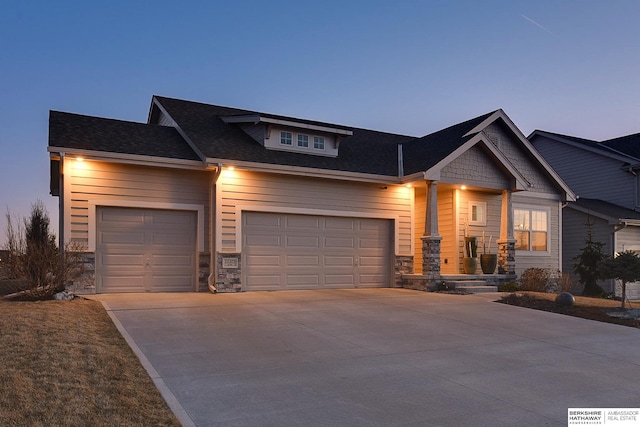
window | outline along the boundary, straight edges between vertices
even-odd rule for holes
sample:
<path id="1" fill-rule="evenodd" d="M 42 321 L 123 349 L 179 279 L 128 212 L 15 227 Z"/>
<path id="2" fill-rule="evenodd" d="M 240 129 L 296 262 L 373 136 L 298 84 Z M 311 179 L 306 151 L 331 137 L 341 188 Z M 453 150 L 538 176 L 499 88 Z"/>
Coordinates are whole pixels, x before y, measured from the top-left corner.
<path id="1" fill-rule="evenodd" d="M 486 226 L 486 203 L 482 202 L 470 201 L 469 204 L 469 225 Z"/>
<path id="2" fill-rule="evenodd" d="M 292 133 L 290 132 L 281 132 L 281 138 L 280 143 L 283 145 L 292 145 Z"/>
<path id="3" fill-rule="evenodd" d="M 303 147 L 308 148 L 309 146 L 309 136 L 307 135 L 302 134 L 298 134 L 297 143 L 298 147 Z"/>
<path id="4" fill-rule="evenodd" d="M 549 215 L 548 211 L 523 208 L 514 208 L 514 237 L 516 240 L 516 250 L 539 252 L 548 251 L 548 221 Z"/>
<path id="5" fill-rule="evenodd" d="M 314 136 L 314 143 L 313 148 L 316 149 L 324 150 L 324 137 Z"/>

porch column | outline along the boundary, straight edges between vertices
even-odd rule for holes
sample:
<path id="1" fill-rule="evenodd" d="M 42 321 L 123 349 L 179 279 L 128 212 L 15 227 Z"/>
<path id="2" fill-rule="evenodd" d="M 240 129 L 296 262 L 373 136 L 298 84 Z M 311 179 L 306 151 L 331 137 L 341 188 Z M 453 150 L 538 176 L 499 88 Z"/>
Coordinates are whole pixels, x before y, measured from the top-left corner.
<path id="1" fill-rule="evenodd" d="M 438 279 L 440 275 L 440 264 L 441 242 L 442 238 L 439 234 L 438 227 L 437 183 L 434 181 L 426 181 L 426 198 L 425 221 L 425 227 L 424 234 L 421 239 L 422 243 L 423 275 L 429 276 L 433 279 Z"/>
<path id="2" fill-rule="evenodd" d="M 508 190 L 502 190 L 502 206 L 501 215 L 500 238 L 497 242 L 498 246 L 498 273 L 515 275 L 515 245 L 516 241 L 513 234 L 513 219 L 512 196 L 512 192 Z"/>

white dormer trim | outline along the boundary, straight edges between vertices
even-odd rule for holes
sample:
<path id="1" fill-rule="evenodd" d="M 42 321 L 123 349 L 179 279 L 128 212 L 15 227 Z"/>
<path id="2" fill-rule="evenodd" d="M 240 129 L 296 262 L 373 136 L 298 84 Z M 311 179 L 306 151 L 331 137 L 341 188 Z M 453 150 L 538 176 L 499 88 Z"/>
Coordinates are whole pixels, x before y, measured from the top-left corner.
<path id="1" fill-rule="evenodd" d="M 230 116 L 224 116 L 220 118 L 226 123 L 250 123 L 255 124 L 262 123 L 273 124 L 281 126 L 290 127 L 320 132 L 330 133 L 338 135 L 349 136 L 353 136 L 353 131 L 341 128 L 306 123 L 304 122 L 265 117 L 258 114 L 248 114 L 250 115 Z"/>

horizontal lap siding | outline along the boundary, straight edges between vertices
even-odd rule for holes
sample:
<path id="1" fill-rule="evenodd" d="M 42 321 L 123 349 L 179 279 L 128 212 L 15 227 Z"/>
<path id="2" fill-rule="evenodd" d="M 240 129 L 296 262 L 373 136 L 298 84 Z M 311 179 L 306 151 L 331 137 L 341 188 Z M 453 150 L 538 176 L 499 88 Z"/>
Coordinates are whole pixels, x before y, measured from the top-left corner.
<path id="1" fill-rule="evenodd" d="M 640 227 L 632 226 L 627 226 L 627 227 L 617 232 L 616 233 L 616 252 L 620 252 L 628 250 L 640 251 Z"/>
<path id="2" fill-rule="evenodd" d="M 290 213 L 296 213 L 299 209 L 307 210 L 330 211 L 338 213 L 348 212 L 348 216 L 362 214 L 385 216 L 392 215 L 399 215 L 399 255 L 407 255 L 411 254 L 412 237 L 411 230 L 412 190 L 402 186 L 388 186 L 283 175 L 236 171 L 224 171 L 217 184 L 216 191 L 219 216 L 218 225 L 220 232 L 220 250 L 231 253 L 236 250 L 237 228 L 241 219 L 237 216 L 238 208 L 250 207 L 259 210 L 284 210 Z"/>
<path id="3" fill-rule="evenodd" d="M 208 215 L 210 174 L 204 172 L 143 166 L 118 164 L 85 160 L 80 163 L 73 161 L 65 162 L 65 215 L 69 215 L 70 220 L 69 229 L 65 231 L 65 240 L 71 239 L 87 245 L 88 231 L 89 201 L 94 201 L 99 205 L 101 200 L 115 200 L 141 202 L 171 203 L 205 205 L 205 219 Z M 205 221 L 205 247 L 208 247 L 208 221 Z"/>

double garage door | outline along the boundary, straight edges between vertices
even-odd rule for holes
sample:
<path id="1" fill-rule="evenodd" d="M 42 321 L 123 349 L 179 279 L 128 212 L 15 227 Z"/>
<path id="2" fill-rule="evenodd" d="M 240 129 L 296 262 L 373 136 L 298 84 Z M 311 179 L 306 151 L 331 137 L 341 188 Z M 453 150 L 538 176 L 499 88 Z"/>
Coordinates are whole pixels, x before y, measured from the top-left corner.
<path id="1" fill-rule="evenodd" d="M 112 207 L 98 207 L 96 226 L 96 282 L 97 292 L 156 292 L 195 291 L 196 281 L 196 243 L 197 217 L 196 212 Z"/>
<path id="2" fill-rule="evenodd" d="M 244 290 L 265 290 L 376 287 L 389 287 L 391 282 L 392 224 L 391 220 L 252 212 L 245 212 L 242 217 L 243 261 Z"/>

